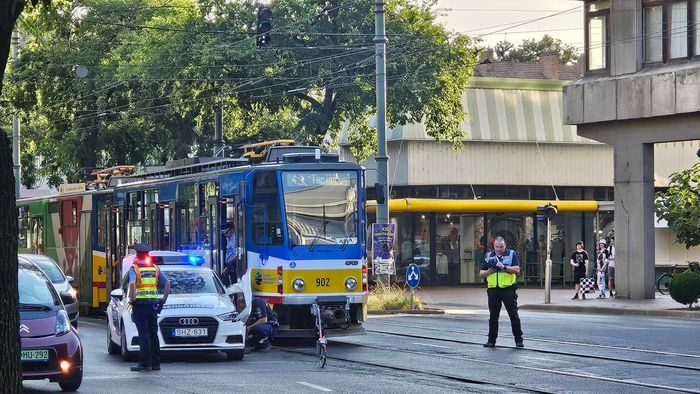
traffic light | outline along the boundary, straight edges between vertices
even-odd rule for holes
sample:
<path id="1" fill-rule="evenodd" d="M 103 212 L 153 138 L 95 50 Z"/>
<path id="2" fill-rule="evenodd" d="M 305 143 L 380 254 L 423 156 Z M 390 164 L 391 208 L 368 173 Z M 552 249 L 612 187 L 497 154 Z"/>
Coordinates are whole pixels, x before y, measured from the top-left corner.
<path id="1" fill-rule="evenodd" d="M 259 48 L 269 45 L 271 41 L 272 19 L 272 12 L 271 8 L 267 7 L 258 7 L 257 19 L 256 40 L 256 46 Z"/>
<path id="2" fill-rule="evenodd" d="M 549 203 L 544 206 L 538 206 L 536 216 L 537 220 L 543 222 L 547 219 L 553 219 L 558 213 L 558 206 Z"/>

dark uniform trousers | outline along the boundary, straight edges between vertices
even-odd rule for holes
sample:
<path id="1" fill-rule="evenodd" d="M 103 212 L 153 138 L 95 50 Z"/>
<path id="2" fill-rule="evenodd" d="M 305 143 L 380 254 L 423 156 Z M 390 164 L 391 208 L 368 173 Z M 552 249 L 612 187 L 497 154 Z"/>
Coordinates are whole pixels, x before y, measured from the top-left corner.
<path id="1" fill-rule="evenodd" d="M 264 323 L 256 326 L 251 329 L 251 335 L 253 340 L 253 344 L 257 347 L 261 347 L 261 341 L 270 340 L 273 338 L 277 331 L 277 324 Z"/>
<path id="2" fill-rule="evenodd" d="M 509 316 L 511 324 L 512 331 L 516 342 L 523 340 L 523 336 L 520 319 L 518 314 L 516 285 L 504 288 L 487 288 L 489 312 L 490 312 L 489 325 L 488 342 L 495 343 L 498 335 L 499 325 L 499 318 L 502 304 L 504 305 Z"/>
<path id="3" fill-rule="evenodd" d="M 132 316 L 138 332 L 139 338 L 140 355 L 141 365 L 145 367 L 160 366 L 160 348 L 158 336 L 157 313 L 156 309 L 159 303 L 144 302 L 140 304 L 138 300 L 133 306 L 133 311 Z"/>

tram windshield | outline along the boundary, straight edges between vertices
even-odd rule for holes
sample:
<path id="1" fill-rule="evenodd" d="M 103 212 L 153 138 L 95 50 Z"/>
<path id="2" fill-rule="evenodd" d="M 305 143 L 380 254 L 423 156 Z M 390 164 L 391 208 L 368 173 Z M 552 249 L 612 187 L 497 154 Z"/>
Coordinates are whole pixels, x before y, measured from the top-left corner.
<path id="1" fill-rule="evenodd" d="M 353 171 L 292 171 L 282 173 L 282 177 L 287 224 L 291 245 L 339 245 L 358 244 L 357 226 L 358 194 L 358 173 Z"/>

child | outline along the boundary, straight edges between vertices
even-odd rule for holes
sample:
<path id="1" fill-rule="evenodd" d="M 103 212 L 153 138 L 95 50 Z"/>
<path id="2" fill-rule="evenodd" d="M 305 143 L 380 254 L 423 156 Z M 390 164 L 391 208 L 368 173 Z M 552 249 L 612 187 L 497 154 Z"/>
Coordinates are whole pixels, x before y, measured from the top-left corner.
<path id="1" fill-rule="evenodd" d="M 606 275 L 604 271 L 598 271 L 597 274 L 597 281 L 599 289 L 600 294 L 599 294 L 598 298 L 606 298 L 605 294 L 606 288 Z"/>

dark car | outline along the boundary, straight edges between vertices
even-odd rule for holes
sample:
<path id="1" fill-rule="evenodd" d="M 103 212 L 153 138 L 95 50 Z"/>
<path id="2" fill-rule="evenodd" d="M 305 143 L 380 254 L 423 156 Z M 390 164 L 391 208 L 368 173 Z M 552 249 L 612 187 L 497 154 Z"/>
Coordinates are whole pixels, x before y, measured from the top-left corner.
<path id="1" fill-rule="evenodd" d="M 49 279 L 39 267 L 24 260 L 18 260 L 18 276 L 20 323 L 19 331 L 21 342 L 22 376 L 24 380 L 39 380 L 48 379 L 53 382 L 58 382 L 63 391 L 75 391 L 81 386 L 83 371 L 83 355 L 82 346 L 76 330 L 71 324 L 63 303 L 69 300 L 69 295 L 59 296 Z"/>
<path id="2" fill-rule="evenodd" d="M 66 276 L 56 262 L 48 256 L 33 254 L 20 254 L 18 258 L 28 260 L 41 268 L 52 283 L 61 298 L 65 298 L 64 305 L 73 326 L 78 327 L 79 307 L 76 290 L 72 285 L 74 278 L 70 276 Z M 72 301 L 68 303 L 68 298 L 62 295 L 68 294 L 72 297 Z"/>

